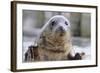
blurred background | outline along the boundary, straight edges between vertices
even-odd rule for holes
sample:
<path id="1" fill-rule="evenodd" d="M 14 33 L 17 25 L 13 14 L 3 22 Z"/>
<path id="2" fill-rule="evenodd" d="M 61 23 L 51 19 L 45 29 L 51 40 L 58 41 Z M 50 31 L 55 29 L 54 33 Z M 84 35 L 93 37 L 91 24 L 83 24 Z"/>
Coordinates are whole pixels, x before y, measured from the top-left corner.
<path id="1" fill-rule="evenodd" d="M 46 11 L 41 11 L 27 10 L 23 10 L 23 17 L 22 15 L 23 21 L 22 20 L 23 24 L 22 22 L 23 26 L 23 30 L 22 28 L 23 32 L 23 61 L 24 59 L 24 53 L 27 51 L 28 47 L 29 46 L 34 44 L 35 39 L 39 33 L 41 28 L 42 28 L 45 23 L 46 25 L 46 23 L 49 19 L 55 15 L 62 15 L 66 17 L 70 22 L 71 26 L 71 30 L 72 38 L 73 49 L 76 49 L 75 52 L 85 52 L 87 56 L 88 57 L 83 58 L 86 59 L 90 59 L 91 55 L 90 53 L 91 49 L 91 40 L 90 42 L 91 38 L 91 14 L 89 13 L 85 13 L 69 12 L 62 12 Z"/>

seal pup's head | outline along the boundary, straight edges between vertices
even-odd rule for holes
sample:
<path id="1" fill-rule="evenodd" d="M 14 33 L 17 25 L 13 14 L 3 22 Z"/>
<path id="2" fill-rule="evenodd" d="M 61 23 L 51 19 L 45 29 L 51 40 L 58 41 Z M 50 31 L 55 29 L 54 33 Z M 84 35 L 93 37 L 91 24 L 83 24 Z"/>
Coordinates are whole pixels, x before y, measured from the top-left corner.
<path id="1" fill-rule="evenodd" d="M 66 35 L 66 34 L 70 33 L 70 25 L 69 20 L 65 17 L 61 15 L 56 15 L 54 16 L 50 19 L 49 20 L 43 27 L 42 30 L 43 35 L 44 33 L 48 33 L 50 35 L 55 36 L 61 38 L 61 37 L 65 37 Z"/>
<path id="2" fill-rule="evenodd" d="M 46 47 L 48 49 L 59 50 L 57 49 L 61 50 L 65 50 L 67 48 L 71 48 L 69 47 L 71 43 L 70 29 L 70 25 L 69 20 L 65 17 L 61 15 L 56 15 L 51 18 L 49 20 L 43 27 L 42 29 L 41 36 L 40 34 L 41 40 L 43 42 L 39 42 Z"/>

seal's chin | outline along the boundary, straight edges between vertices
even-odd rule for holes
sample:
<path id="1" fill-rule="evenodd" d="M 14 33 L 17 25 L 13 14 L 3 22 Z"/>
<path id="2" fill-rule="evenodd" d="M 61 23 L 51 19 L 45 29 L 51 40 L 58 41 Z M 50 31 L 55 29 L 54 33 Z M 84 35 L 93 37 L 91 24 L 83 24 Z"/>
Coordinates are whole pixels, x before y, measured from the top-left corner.
<path id="1" fill-rule="evenodd" d="M 54 30 L 54 35 L 59 36 L 57 37 L 61 37 L 65 36 L 67 31 L 63 30 L 56 30 L 55 32 Z"/>
<path id="2" fill-rule="evenodd" d="M 64 37 L 66 34 L 66 32 L 58 32 L 54 34 L 59 37 Z"/>
<path id="3" fill-rule="evenodd" d="M 66 33 L 60 33 L 59 36 L 63 37 L 65 34 Z"/>

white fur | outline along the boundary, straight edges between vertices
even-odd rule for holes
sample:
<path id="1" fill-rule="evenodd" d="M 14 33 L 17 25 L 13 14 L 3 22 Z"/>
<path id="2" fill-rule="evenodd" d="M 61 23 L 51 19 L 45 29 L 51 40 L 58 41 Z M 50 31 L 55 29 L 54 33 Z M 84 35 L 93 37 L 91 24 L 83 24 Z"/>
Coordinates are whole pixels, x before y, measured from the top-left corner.
<path id="1" fill-rule="evenodd" d="M 51 21 L 52 20 L 58 19 L 58 18 L 62 20 L 57 22 L 59 22 L 60 23 L 56 25 L 59 25 L 57 27 L 56 26 L 54 30 L 57 30 L 55 29 L 59 26 L 61 26 L 63 27 L 66 32 L 69 28 L 70 26 L 70 24 L 69 20 L 65 17 L 61 15 L 56 15 L 52 17 L 46 22 L 48 23 L 44 24 L 45 25 L 41 28 L 40 33 L 37 38 L 36 41 L 36 43 L 39 39 L 43 31 L 47 28 Z M 63 22 L 63 20 L 67 22 L 68 24 L 69 25 L 65 25 Z"/>
<path id="2" fill-rule="evenodd" d="M 41 31 L 42 33 L 44 29 L 45 31 L 45 29 L 49 24 L 51 21 L 52 20 L 59 18 L 64 19 L 66 21 L 67 21 L 69 27 L 70 27 L 70 23 L 68 19 L 61 15 L 56 15 L 51 18 L 49 20 L 42 28 Z M 61 26 L 64 26 L 62 27 L 66 29 L 66 26 L 62 24 L 58 24 Z"/>

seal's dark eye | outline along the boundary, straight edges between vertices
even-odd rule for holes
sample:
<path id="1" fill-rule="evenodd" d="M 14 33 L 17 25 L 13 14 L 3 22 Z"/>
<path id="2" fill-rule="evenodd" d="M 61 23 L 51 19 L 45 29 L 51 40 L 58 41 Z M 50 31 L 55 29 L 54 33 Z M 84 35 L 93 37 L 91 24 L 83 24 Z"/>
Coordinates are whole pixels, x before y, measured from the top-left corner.
<path id="1" fill-rule="evenodd" d="M 65 20 L 65 24 L 68 25 L 68 24 Z"/>
<path id="2" fill-rule="evenodd" d="M 53 26 L 57 23 L 54 21 L 52 21 L 51 24 Z"/>

